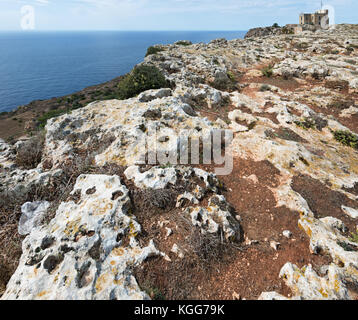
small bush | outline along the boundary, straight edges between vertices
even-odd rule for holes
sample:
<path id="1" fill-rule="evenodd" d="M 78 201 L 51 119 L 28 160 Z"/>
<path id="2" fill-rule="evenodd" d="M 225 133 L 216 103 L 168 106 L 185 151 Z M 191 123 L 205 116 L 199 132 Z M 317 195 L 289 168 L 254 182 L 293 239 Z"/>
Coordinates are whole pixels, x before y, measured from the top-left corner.
<path id="1" fill-rule="evenodd" d="M 143 290 L 149 295 L 152 300 L 165 300 L 165 298 L 163 294 L 161 293 L 160 289 L 151 286 L 150 281 L 146 280 L 141 286 L 142 291 Z"/>
<path id="2" fill-rule="evenodd" d="M 315 129 L 316 128 L 316 124 L 315 123 L 312 119 L 306 118 L 302 121 L 294 121 L 295 124 L 299 127 L 305 130 L 311 129 Z"/>
<path id="3" fill-rule="evenodd" d="M 227 74 L 228 78 L 233 82 L 236 82 L 236 79 L 234 74 L 232 73 L 234 72 L 228 71 Z"/>
<path id="4" fill-rule="evenodd" d="M 358 231 L 355 233 L 351 233 L 351 237 L 348 239 L 353 242 L 358 243 Z"/>
<path id="5" fill-rule="evenodd" d="M 127 74 L 124 78 L 118 85 L 118 95 L 119 99 L 127 99 L 135 96 L 144 91 L 151 89 L 157 89 L 169 86 L 163 75 L 158 68 L 154 66 L 146 65 L 136 66 L 129 74 Z"/>
<path id="6" fill-rule="evenodd" d="M 352 252 L 358 251 L 357 247 L 348 243 L 341 241 L 337 241 L 337 244 L 342 247 L 345 251 Z"/>
<path id="7" fill-rule="evenodd" d="M 160 52 L 164 51 L 164 49 L 158 47 L 150 46 L 147 50 L 145 57 L 146 55 L 146 57 L 150 55 L 159 53 Z"/>
<path id="8" fill-rule="evenodd" d="M 336 140 L 346 146 L 352 147 L 353 148 L 358 149 L 358 136 L 355 135 L 347 131 L 338 130 L 333 133 L 334 135 L 335 140 Z"/>
<path id="9" fill-rule="evenodd" d="M 183 46 L 189 46 L 193 44 L 189 41 L 179 41 L 174 44 L 178 45 Z"/>
<path id="10" fill-rule="evenodd" d="M 176 200 L 179 194 L 175 191 L 170 189 L 147 189 L 143 190 L 135 190 L 131 191 L 131 198 L 134 206 L 138 212 L 144 212 L 147 218 L 153 215 L 160 214 L 160 211 L 157 209 L 166 210 L 170 210 L 175 208 Z"/>
<path id="11" fill-rule="evenodd" d="M 41 161 L 43 148 L 45 136 L 42 132 L 37 135 L 31 138 L 27 141 L 22 144 L 17 151 L 16 160 L 16 164 L 20 167 L 28 169 L 36 168 Z"/>
<path id="12" fill-rule="evenodd" d="M 358 63 L 354 60 L 350 59 L 346 59 L 343 61 L 349 64 L 355 65 Z"/>
<path id="13" fill-rule="evenodd" d="M 224 260 L 225 256 L 232 248 L 229 244 L 221 241 L 219 237 L 209 234 L 203 234 L 197 230 L 193 230 L 186 240 L 186 244 L 188 248 L 188 251 L 195 255 L 191 258 L 194 260 L 196 258 L 201 266 L 204 270 L 209 271 L 210 269 L 210 264 L 214 263 L 218 264 Z"/>
<path id="14" fill-rule="evenodd" d="M 262 69 L 261 71 L 263 75 L 264 76 L 269 78 L 272 77 L 273 73 L 273 67 L 270 63 L 270 65 Z"/>
<path id="15" fill-rule="evenodd" d="M 269 85 L 265 84 L 263 84 L 260 88 L 261 93 L 262 92 L 269 91 L 271 90 Z"/>
<path id="16" fill-rule="evenodd" d="M 282 33 L 287 35 L 291 35 L 294 34 L 294 31 L 290 28 L 285 27 L 283 28 L 282 29 Z"/>
<path id="17" fill-rule="evenodd" d="M 354 100 L 339 100 L 337 99 L 328 104 L 328 108 L 332 108 L 342 110 L 350 108 L 350 107 L 355 105 L 355 104 Z"/>
<path id="18" fill-rule="evenodd" d="M 278 23 L 275 23 L 271 26 L 274 28 L 279 28 L 279 27 Z"/>
<path id="19" fill-rule="evenodd" d="M 67 109 L 54 109 L 56 110 L 52 110 L 44 114 L 40 117 L 37 119 L 38 125 L 40 128 L 44 128 L 46 125 L 48 120 L 52 118 L 57 117 L 64 114 L 69 112 L 71 110 Z"/>

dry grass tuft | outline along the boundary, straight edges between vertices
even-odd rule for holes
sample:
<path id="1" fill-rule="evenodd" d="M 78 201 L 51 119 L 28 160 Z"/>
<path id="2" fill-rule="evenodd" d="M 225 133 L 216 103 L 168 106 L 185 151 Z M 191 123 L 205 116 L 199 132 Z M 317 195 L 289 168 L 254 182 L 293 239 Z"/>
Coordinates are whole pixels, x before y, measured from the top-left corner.
<path id="1" fill-rule="evenodd" d="M 44 144 L 45 136 L 44 132 L 40 132 L 35 136 L 26 141 L 18 148 L 16 156 L 16 163 L 20 168 L 27 169 L 31 169 L 36 168 L 41 161 L 42 157 L 42 153 Z"/>

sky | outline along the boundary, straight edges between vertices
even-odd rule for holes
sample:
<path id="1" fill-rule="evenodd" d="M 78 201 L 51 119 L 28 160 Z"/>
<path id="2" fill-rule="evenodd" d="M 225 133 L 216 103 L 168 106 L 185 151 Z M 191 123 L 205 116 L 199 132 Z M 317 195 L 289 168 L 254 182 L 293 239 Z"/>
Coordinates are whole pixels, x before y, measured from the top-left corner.
<path id="1" fill-rule="evenodd" d="M 277 23 L 283 25 L 290 23 L 298 23 L 298 15 L 302 12 L 312 12 L 320 8 L 321 0 L 273 0 L 269 1 L 261 0 L 0 0 L 0 31 L 13 30 L 21 30 L 26 26 L 38 31 L 55 30 L 188 30 L 247 30 L 254 27 L 267 26 Z M 331 0 L 322 2 L 326 5 L 331 5 L 335 11 L 335 23 L 358 23 L 358 0 Z M 33 10 L 33 14 L 29 11 Z"/>

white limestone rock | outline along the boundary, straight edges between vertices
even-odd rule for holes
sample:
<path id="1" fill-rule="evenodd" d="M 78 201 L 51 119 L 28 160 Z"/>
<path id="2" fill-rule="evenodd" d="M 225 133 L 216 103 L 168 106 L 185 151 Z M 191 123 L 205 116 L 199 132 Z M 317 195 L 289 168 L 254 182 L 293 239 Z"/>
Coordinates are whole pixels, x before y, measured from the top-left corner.
<path id="1" fill-rule="evenodd" d="M 318 252 L 327 254 L 331 256 L 333 261 L 327 269 L 327 274 L 321 278 L 313 269 L 311 265 L 306 266 L 300 269 L 295 265 L 291 263 L 286 263 L 280 272 L 280 276 L 292 290 L 294 295 L 291 299 L 310 300 L 351 300 L 352 297 L 346 285 L 349 282 L 358 285 L 358 245 L 352 242 L 341 234 L 347 230 L 343 223 L 338 219 L 331 217 L 327 217 L 318 219 L 302 214 L 298 224 L 307 234 L 310 238 L 310 249 L 312 253 L 317 254 Z M 271 298 L 267 293 L 263 293 L 260 298 Z"/>
<path id="2" fill-rule="evenodd" d="M 173 244 L 171 251 L 171 252 L 175 254 L 181 259 L 185 258 L 184 257 L 184 253 L 182 249 L 180 248 L 179 247 L 177 244 Z"/>
<path id="3" fill-rule="evenodd" d="M 352 79 L 349 83 L 349 87 L 350 87 L 352 92 L 358 92 L 358 79 L 356 78 Z"/>
<path id="4" fill-rule="evenodd" d="M 175 168 L 162 168 L 154 167 L 147 171 L 141 173 L 138 166 L 131 166 L 126 169 L 124 173 L 128 179 L 133 180 L 136 186 L 139 188 L 163 189 L 169 185 L 175 185 L 177 181 L 177 173 Z"/>
<path id="5" fill-rule="evenodd" d="M 2 299 L 20 299 L 73 300 L 148 299 L 147 294 L 141 291 L 135 279 L 131 273 L 132 267 L 138 265 L 149 256 L 160 254 L 151 241 L 147 247 L 140 247 L 135 238 L 142 229 L 129 211 L 130 201 L 127 188 L 121 184 L 119 176 L 91 175 L 80 175 L 77 180 L 73 190 L 81 196 L 78 202 L 64 202 L 59 206 L 55 218 L 46 226 L 34 228 L 23 243 L 23 253 L 18 267 L 8 284 Z M 125 237 L 129 237 L 129 245 L 125 245 L 123 241 Z"/>
<path id="6" fill-rule="evenodd" d="M 351 207 L 342 206 L 342 210 L 348 215 L 352 218 L 354 219 L 358 219 L 358 211 L 357 209 L 349 208 Z"/>
<path id="7" fill-rule="evenodd" d="M 15 160 L 15 156 L 16 157 L 14 148 L 4 141 L 5 140 L 0 139 L 0 174 L 3 170 L 7 171 L 11 171 L 11 170 L 16 168 Z"/>
<path id="8" fill-rule="evenodd" d="M 64 172 L 60 169 L 56 169 L 44 172 L 39 168 L 34 169 L 26 170 L 17 169 L 12 170 L 10 174 L 0 172 L 1 183 L 0 186 L 0 193 L 4 192 L 11 195 L 15 198 L 20 199 L 33 189 L 31 188 L 37 187 L 46 188 L 49 184 L 53 178 L 57 178 L 61 176 Z"/>
<path id="9" fill-rule="evenodd" d="M 161 88 L 163 89 L 149 90 L 148 90 L 139 94 L 138 99 L 141 102 L 148 102 L 156 99 L 160 99 L 166 97 L 168 97 L 172 95 L 172 90 L 169 88 Z"/>
<path id="10" fill-rule="evenodd" d="M 181 87 L 176 88 L 174 95 L 179 97 L 182 101 L 191 105 L 202 104 L 206 104 L 207 107 L 211 108 L 215 108 L 220 107 L 226 104 L 230 101 L 230 97 L 229 93 L 221 91 L 204 84 L 200 84 L 199 87 L 194 87 L 190 88 L 179 86 Z"/>
<path id="11" fill-rule="evenodd" d="M 285 300 L 283 301 L 290 300 L 284 296 L 281 295 L 275 292 L 264 292 L 259 296 L 258 300 L 272 300 L 272 301 L 276 300 L 280 301 L 281 300 Z"/>
<path id="12" fill-rule="evenodd" d="M 51 162 L 55 168 L 67 160 L 76 159 L 75 150 L 76 143 L 83 149 L 91 149 L 95 156 L 95 164 L 100 165 L 111 163 L 127 166 L 143 163 L 147 154 L 156 153 L 161 159 L 161 164 L 165 165 L 166 154 L 178 151 L 180 139 L 188 138 L 197 139 L 201 137 L 203 132 L 210 132 L 215 129 L 221 129 L 220 124 L 212 122 L 205 118 L 197 117 L 190 105 L 181 102 L 177 97 L 166 97 L 145 103 L 139 102 L 137 98 L 120 101 L 113 100 L 91 103 L 86 107 L 75 110 L 71 113 L 49 120 L 46 128 L 47 132 L 43 159 Z M 165 141 L 158 141 L 162 136 L 167 137 Z M 110 141 L 105 137 L 111 137 Z"/>
<path id="13" fill-rule="evenodd" d="M 328 267 L 328 275 L 325 277 L 320 277 L 313 269 L 311 265 L 306 266 L 301 269 L 295 265 L 290 263 L 286 263 L 281 270 L 279 276 L 284 280 L 286 284 L 293 291 L 293 297 L 287 298 L 275 292 L 265 292 L 260 295 L 259 300 L 346 300 L 350 299 L 348 291 L 342 284 L 340 270 L 333 264 Z"/>
<path id="14" fill-rule="evenodd" d="M 20 235 L 28 235 L 34 228 L 39 227 L 42 219 L 45 215 L 50 205 L 50 203 L 46 201 L 38 201 L 34 202 L 27 202 L 22 205 L 21 210 L 22 214 L 19 221 L 18 231 Z"/>
<path id="15" fill-rule="evenodd" d="M 240 223 L 232 215 L 230 211 L 230 207 L 226 201 L 225 196 L 215 195 L 209 199 L 208 208 L 198 207 L 189 207 L 185 210 L 184 214 L 189 216 L 193 225 L 200 227 L 201 231 L 204 233 L 214 234 L 220 237 L 223 237 L 227 240 L 231 242 L 236 242 L 240 241 L 241 236 L 240 231 Z"/>
<path id="16" fill-rule="evenodd" d="M 291 238 L 292 236 L 292 232 L 288 230 L 284 230 L 282 233 L 283 236 L 287 238 Z"/>
<path id="17" fill-rule="evenodd" d="M 290 58 L 288 58 L 276 65 L 274 69 L 274 74 L 279 75 L 285 77 L 292 77 L 303 78 L 309 76 L 315 78 L 323 78 L 327 77 L 330 73 L 330 69 L 325 62 L 320 60 L 311 58 L 308 60 L 300 60 L 296 61 Z"/>

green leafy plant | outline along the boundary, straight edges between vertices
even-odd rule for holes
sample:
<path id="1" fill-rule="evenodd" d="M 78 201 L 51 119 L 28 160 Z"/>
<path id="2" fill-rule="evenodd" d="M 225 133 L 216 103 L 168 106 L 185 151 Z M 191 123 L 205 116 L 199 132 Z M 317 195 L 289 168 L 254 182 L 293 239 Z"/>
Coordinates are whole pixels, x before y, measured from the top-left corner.
<path id="1" fill-rule="evenodd" d="M 271 89 L 269 85 L 265 84 L 263 84 L 260 88 L 260 90 L 261 92 L 270 91 Z"/>
<path id="2" fill-rule="evenodd" d="M 164 49 L 158 47 L 150 46 L 147 50 L 145 57 L 146 55 L 146 57 L 150 55 L 159 53 L 160 52 L 164 51 Z"/>
<path id="3" fill-rule="evenodd" d="M 262 69 L 261 71 L 263 75 L 264 76 L 269 78 L 272 77 L 273 73 L 273 67 L 270 63 L 270 65 Z"/>
<path id="4" fill-rule="evenodd" d="M 227 74 L 228 78 L 233 82 L 236 82 L 236 79 L 234 74 L 232 73 L 234 72 L 228 71 Z"/>
<path id="5" fill-rule="evenodd" d="M 179 41 L 174 44 L 178 45 L 185 46 L 189 46 L 193 43 L 186 41 Z"/>
<path id="6" fill-rule="evenodd" d="M 304 120 L 300 121 L 294 121 L 295 124 L 299 127 L 300 127 L 305 130 L 311 129 L 315 129 L 316 127 L 315 121 L 311 120 L 313 119 L 305 118 Z"/>
<path id="7" fill-rule="evenodd" d="M 358 229 L 357 232 L 353 233 L 352 231 L 350 238 L 348 239 L 353 242 L 358 243 Z"/>
<path id="8" fill-rule="evenodd" d="M 159 69 L 154 66 L 146 65 L 141 65 L 136 67 L 128 74 L 124 78 L 118 85 L 118 95 L 119 99 L 127 99 L 133 97 L 142 92 L 151 89 L 157 89 L 166 87 L 170 87 L 169 86 L 164 76 Z"/>
<path id="9" fill-rule="evenodd" d="M 349 243 L 348 243 L 341 241 L 337 241 L 337 244 L 342 247 L 345 251 L 352 252 L 357 251 L 357 247 Z"/>
<path id="10" fill-rule="evenodd" d="M 346 146 L 352 147 L 353 148 L 358 149 L 358 136 L 357 136 L 352 133 L 348 131 L 345 131 L 339 130 L 333 132 L 335 140 L 341 143 Z"/>
<path id="11" fill-rule="evenodd" d="M 44 114 L 37 119 L 38 126 L 43 129 L 46 125 L 48 120 L 52 118 L 57 117 L 64 114 L 69 112 L 71 110 L 67 109 L 54 109 L 56 110 L 52 110 Z"/>

